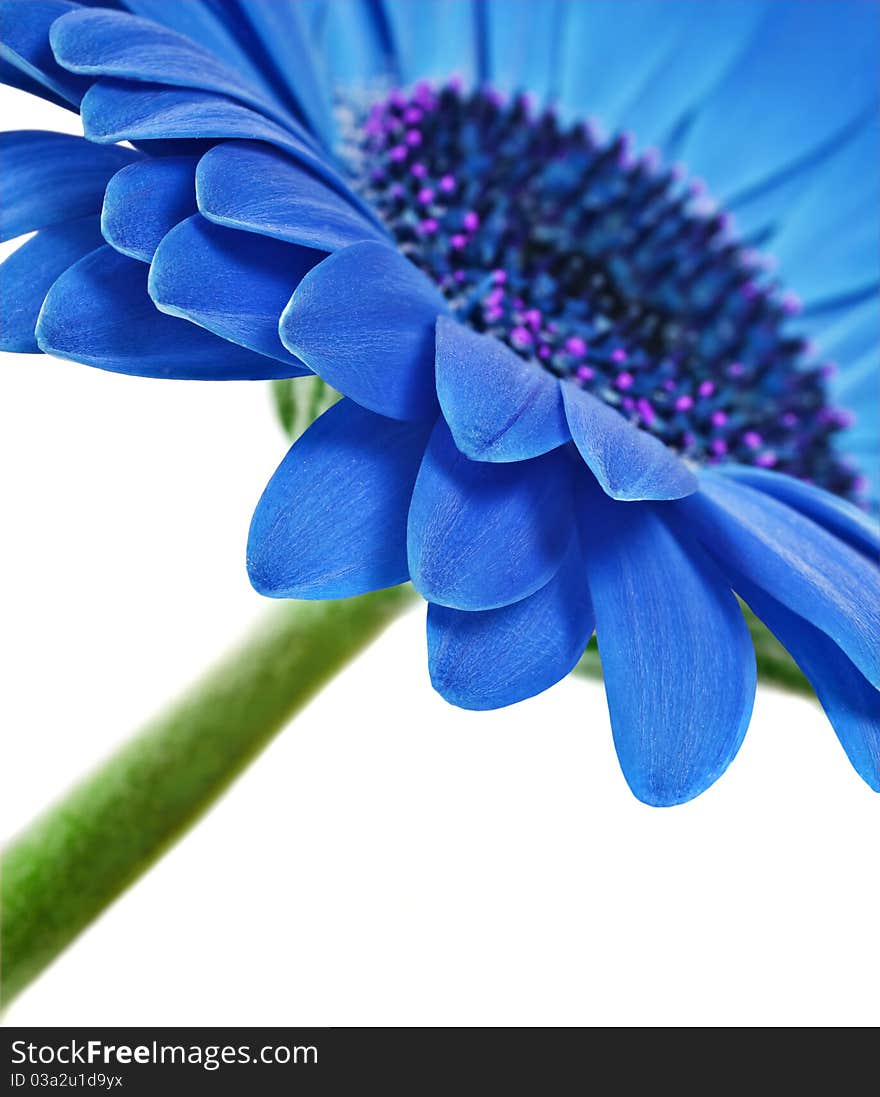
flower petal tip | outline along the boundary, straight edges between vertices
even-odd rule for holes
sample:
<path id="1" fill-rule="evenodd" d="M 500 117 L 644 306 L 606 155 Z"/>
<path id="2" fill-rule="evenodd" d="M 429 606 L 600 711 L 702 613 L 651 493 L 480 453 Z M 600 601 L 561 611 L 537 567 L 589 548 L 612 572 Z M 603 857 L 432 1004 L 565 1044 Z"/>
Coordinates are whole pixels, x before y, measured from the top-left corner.
<path id="1" fill-rule="evenodd" d="M 522 461 L 539 456 L 569 441 L 570 436 L 558 383 L 555 377 L 536 363 L 522 359 L 515 351 L 495 337 L 475 332 L 448 316 L 440 315 L 436 323 L 436 383 L 439 402 L 458 449 L 471 460 L 498 463 Z"/>

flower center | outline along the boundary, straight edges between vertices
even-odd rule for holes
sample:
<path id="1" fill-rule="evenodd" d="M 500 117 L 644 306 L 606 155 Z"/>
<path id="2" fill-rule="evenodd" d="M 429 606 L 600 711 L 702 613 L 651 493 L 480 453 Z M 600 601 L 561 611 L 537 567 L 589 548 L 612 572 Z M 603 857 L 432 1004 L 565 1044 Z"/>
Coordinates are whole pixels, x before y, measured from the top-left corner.
<path id="1" fill-rule="evenodd" d="M 817 483 L 841 495 L 853 495 L 857 477 L 833 452 L 832 438 L 849 420 L 828 404 L 825 381 L 829 365 L 806 365 L 809 343 L 785 330 L 798 301 L 769 280 L 760 257 L 731 237 L 728 215 L 716 210 L 697 180 L 688 181 L 679 167 L 664 167 L 652 152 L 636 157 L 625 134 L 605 142 L 586 123 L 562 129 L 551 110 L 534 117 L 524 97 L 507 101 L 489 88 L 465 94 L 454 81 L 440 90 L 420 83 L 409 94 L 395 91 L 373 106 L 361 126 L 354 156 L 365 194 L 387 223 L 403 253 L 434 279 L 460 321 L 502 340 L 534 364 L 582 385 L 681 453 L 703 462 L 735 461 L 776 469 Z"/>

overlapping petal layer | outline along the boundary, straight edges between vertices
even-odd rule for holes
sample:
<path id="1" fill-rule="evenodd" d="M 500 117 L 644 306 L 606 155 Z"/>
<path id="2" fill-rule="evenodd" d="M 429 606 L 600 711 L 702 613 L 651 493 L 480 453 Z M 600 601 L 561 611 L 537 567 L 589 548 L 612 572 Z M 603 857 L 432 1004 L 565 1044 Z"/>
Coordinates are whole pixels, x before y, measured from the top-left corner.
<path id="1" fill-rule="evenodd" d="M 871 475 L 878 460 L 876 148 L 878 30 L 858 0 L 749 0 L 708 6 L 685 0 L 516 0 L 298 2 L 294 0 L 120 0 L 109 10 L 57 0 L 4 0 L 0 25 L 0 79 L 81 111 L 87 140 L 35 132 L 4 137 L 4 238 L 39 229 L 1 267 L 4 349 L 49 352 L 114 371 L 159 377 L 271 379 L 315 371 L 345 396 L 297 441 L 266 489 L 251 527 L 247 562 L 255 587 L 273 597 L 340 598 L 411 579 L 428 600 L 429 661 L 433 685 L 452 702 L 470 708 L 498 707 L 534 695 L 570 671 L 596 625 L 616 746 L 626 778 L 638 798 L 652 804 L 683 803 L 709 786 L 734 757 L 750 717 L 755 663 L 733 590 L 777 633 L 810 678 L 856 770 L 878 788 L 878 533 L 872 520 L 820 489 L 765 470 L 733 467 L 700 476 L 648 429 L 637 428 L 614 406 L 462 323 L 447 293 L 403 253 L 336 154 L 352 120 L 331 110 L 340 93 L 362 97 L 377 80 L 407 83 L 450 74 L 555 101 L 562 116 L 630 127 L 669 158 L 683 156 L 728 203 L 745 238 L 773 248 L 805 307 L 797 327 L 843 365 L 834 391 L 861 419 L 841 436 Z"/>

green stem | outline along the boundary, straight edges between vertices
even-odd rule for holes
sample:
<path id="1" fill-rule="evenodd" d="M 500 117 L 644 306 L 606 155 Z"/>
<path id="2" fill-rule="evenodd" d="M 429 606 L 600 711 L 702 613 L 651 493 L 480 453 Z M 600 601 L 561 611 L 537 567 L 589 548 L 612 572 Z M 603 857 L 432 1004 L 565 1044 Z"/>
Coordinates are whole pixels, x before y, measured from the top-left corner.
<path id="1" fill-rule="evenodd" d="M 179 700 L 12 841 L 4 853 L 2 888 L 3 1001 L 7 1004 L 103 910 L 185 832 L 275 734 L 340 669 L 383 630 L 409 603 L 414 591 L 407 585 L 344 601 L 328 602 L 287 602 L 275 609 L 261 626 Z"/>
<path id="2" fill-rule="evenodd" d="M 340 602 L 284 602 L 240 645 L 178 701 L 11 842 L 4 854 L 2 888 L 3 1001 L 7 1004 L 96 917 L 180 837 L 301 707 L 359 651 L 369 644 L 409 603 L 415 594 L 409 584 Z M 761 681 L 812 696 L 812 690 L 784 650 L 748 611 Z M 601 679 L 601 667 L 594 639 L 575 671 L 580 674 Z"/>

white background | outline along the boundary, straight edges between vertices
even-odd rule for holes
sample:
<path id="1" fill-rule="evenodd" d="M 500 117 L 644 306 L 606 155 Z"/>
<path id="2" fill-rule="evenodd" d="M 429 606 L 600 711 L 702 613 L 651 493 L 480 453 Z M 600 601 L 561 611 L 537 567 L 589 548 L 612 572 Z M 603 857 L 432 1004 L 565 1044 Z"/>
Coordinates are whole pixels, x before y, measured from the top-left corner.
<path id="1" fill-rule="evenodd" d="M 518 707 L 484 715 L 454 710 L 432 692 L 426 675 L 422 609 L 403 618 L 287 728 L 203 821 L 65 953 L 6 1013 L 7 1024 L 781 1026 L 878 1024 L 880 889 L 877 870 L 878 798 L 855 776 L 816 705 L 761 689 L 746 744 L 726 776 L 703 797 L 678 809 L 652 810 L 634 801 L 617 769 L 601 687 L 573 679 Z M 0 404 L 0 456 L 3 472 L 2 832 L 9 835 L 167 701 L 265 610 L 244 575 L 244 543 L 252 507 L 285 449 L 263 385 L 142 381 L 36 356 L 3 356 Z M 75 116 L 2 88 L 5 125 L 78 130 Z"/>

